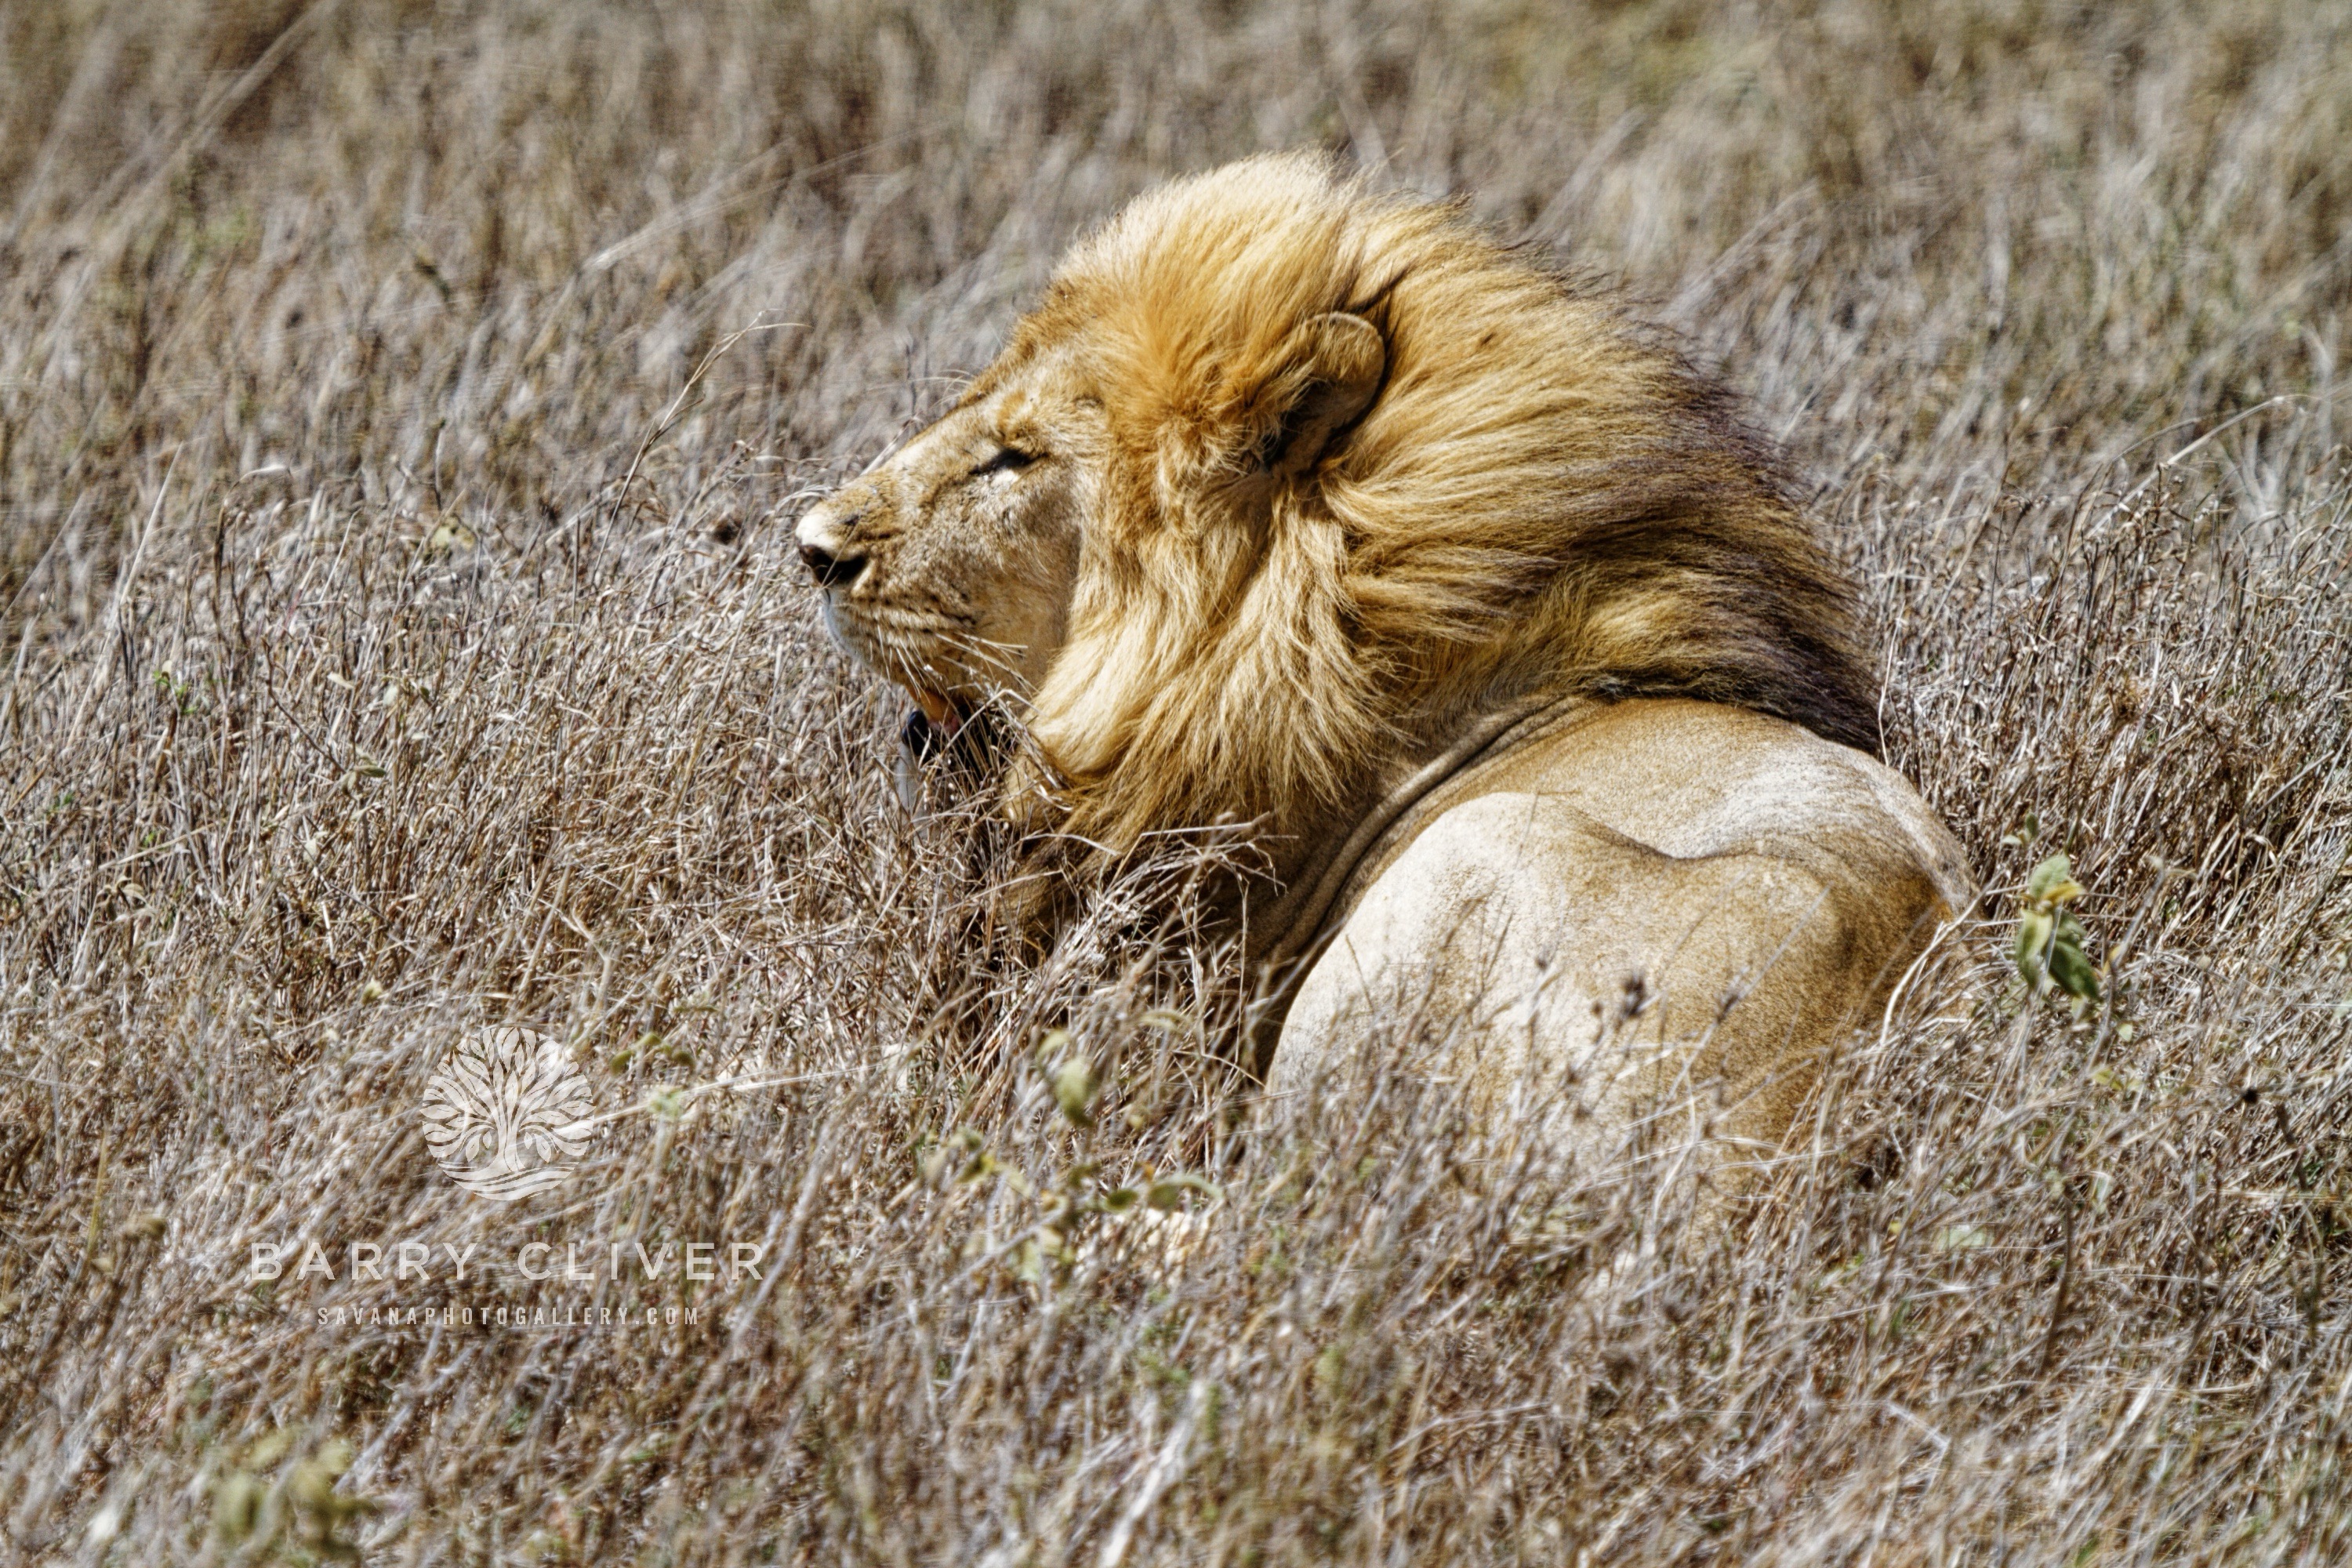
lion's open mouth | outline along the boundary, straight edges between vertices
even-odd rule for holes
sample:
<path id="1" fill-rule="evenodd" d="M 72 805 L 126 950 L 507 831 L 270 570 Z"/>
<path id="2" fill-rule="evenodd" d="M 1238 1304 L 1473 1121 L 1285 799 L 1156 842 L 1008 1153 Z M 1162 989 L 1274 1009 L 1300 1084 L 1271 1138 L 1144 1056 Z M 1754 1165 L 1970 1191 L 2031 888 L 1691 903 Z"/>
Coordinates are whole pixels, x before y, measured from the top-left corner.
<path id="1" fill-rule="evenodd" d="M 964 700 L 927 689 L 918 689 L 914 694 L 916 708 L 908 714 L 900 733 L 904 744 L 919 758 L 928 761 L 957 736 L 971 717 L 971 707 Z"/>
<path id="2" fill-rule="evenodd" d="M 966 720 L 967 710 L 961 700 L 930 690 L 919 690 L 914 693 L 919 709 L 930 725 L 941 731 L 947 738 L 951 738 Z"/>

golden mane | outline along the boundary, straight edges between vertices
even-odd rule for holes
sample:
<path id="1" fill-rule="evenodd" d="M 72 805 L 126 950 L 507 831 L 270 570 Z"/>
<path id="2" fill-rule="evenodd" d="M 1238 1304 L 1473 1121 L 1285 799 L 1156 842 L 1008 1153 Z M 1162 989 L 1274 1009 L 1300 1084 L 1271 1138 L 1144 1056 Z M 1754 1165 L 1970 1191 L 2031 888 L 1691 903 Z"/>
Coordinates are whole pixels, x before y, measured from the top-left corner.
<path id="1" fill-rule="evenodd" d="M 1111 447 L 1098 470 L 1066 640 L 1029 714 L 1066 833 L 1118 855 L 1153 831 L 1246 819 L 1297 832 L 1344 805 L 1384 759 L 1508 704 L 1548 694 L 1684 695 L 1776 714 L 1874 755 L 1879 740 L 1870 673 L 1857 648 L 1851 590 L 1792 497 L 1778 456 L 1738 416 L 1731 395 L 1612 300 L 1493 241 L 1452 206 L 1378 192 L 1309 156 L 1259 157 L 1153 191 L 1079 245 L 967 402 L 1046 357 L 1066 358 L 1104 405 Z M 1387 353 L 1377 396 L 1306 471 L 1267 481 L 1266 462 L 1303 391 L 1301 343 L 1330 312 L 1349 312 L 1376 328 Z"/>

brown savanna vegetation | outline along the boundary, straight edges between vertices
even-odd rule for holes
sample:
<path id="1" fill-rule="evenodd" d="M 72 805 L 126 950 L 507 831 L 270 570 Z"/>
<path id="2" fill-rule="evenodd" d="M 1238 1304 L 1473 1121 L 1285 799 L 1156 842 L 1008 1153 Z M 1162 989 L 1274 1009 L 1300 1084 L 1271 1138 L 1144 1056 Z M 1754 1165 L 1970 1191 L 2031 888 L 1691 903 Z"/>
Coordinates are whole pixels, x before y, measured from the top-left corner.
<path id="1" fill-rule="evenodd" d="M 2352 343 L 2352 10 L 2285 1 L 1246 5 L 253 0 L 0 5 L 0 1559 L 31 1562 L 740 1563 L 2311 1563 L 2352 1557 L 2352 484 L 2336 404 Z M 1184 942 L 1182 863 L 1124 889 L 1067 963 L 980 973 L 963 945 L 982 885 L 955 803 L 910 817 L 888 788 L 898 702 L 824 645 L 786 525 L 986 360 L 1066 241 L 1160 177 L 1260 149 L 1308 146 L 1468 206 L 1497 233 L 1629 289 L 1754 400 L 1866 587 L 1891 755 L 1957 828 L 1987 889 L 1970 984 L 1916 997 L 1851 1047 L 1735 1226 L 1687 1228 L 1669 1160 L 1567 1172 L 1401 1074 L 1264 1105 L 1233 1074 L 1227 958 Z M 436 1166 L 416 1107 L 468 1029 L 541 1030 L 614 1113 L 562 1188 L 505 1205 L 467 1195 Z M 2033 867 L 2069 855 L 2101 1006 L 2021 989 L 2005 958 Z M 432 1279 L 364 1278 L 351 1244 L 425 1246 Z M 688 1242 L 761 1246 L 761 1272 L 686 1278 Z M 445 1314 L 505 1306 L 628 1318 L 520 1328 Z M 277 1279 L 251 1279 L 254 1247 L 296 1245 Z"/>

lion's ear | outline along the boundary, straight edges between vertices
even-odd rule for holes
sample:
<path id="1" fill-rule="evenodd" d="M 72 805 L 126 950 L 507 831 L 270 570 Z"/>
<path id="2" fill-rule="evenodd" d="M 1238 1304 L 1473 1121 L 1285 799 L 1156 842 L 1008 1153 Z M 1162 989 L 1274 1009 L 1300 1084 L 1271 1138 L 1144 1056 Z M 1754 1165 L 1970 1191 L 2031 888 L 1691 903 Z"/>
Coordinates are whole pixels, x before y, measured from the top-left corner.
<path id="1" fill-rule="evenodd" d="M 1307 325 L 1303 368 L 1307 374 L 1307 387 L 1283 418 L 1265 463 L 1267 472 L 1288 477 L 1303 473 L 1322 457 L 1333 436 L 1360 416 L 1377 395 L 1386 370 L 1387 350 L 1380 332 L 1367 319 L 1348 312 L 1331 312 L 1314 317 Z"/>

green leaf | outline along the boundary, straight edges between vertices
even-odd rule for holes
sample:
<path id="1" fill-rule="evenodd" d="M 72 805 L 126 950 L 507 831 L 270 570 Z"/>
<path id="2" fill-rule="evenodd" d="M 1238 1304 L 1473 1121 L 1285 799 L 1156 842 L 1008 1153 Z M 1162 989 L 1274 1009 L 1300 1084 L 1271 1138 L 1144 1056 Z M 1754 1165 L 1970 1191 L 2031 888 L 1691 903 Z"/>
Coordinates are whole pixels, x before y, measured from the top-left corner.
<path id="1" fill-rule="evenodd" d="M 2062 905 L 2083 894 L 2085 889 L 2073 879 L 2069 858 L 2059 853 L 2046 858 L 2036 867 L 2028 882 L 2025 896 L 2029 901 L 2053 905 Z"/>
<path id="2" fill-rule="evenodd" d="M 2101 994 L 2097 973 L 2083 951 L 2078 939 L 2071 940 L 2063 935 L 2053 942 L 2047 956 L 2048 971 L 2053 982 L 2066 994 L 2088 1002 L 2096 1002 Z"/>
<path id="3" fill-rule="evenodd" d="M 1205 1196 L 1213 1196 L 1217 1191 L 1214 1185 L 1198 1175 L 1186 1173 L 1153 1181 L 1145 1188 L 1145 1201 L 1153 1209 L 1164 1211 L 1178 1208 L 1187 1193 L 1197 1193 Z"/>
<path id="4" fill-rule="evenodd" d="M 1051 1073 L 1052 1089 L 1060 1111 L 1073 1124 L 1081 1128 L 1092 1126 L 1092 1118 L 1088 1108 L 1097 1089 L 1097 1084 L 1091 1066 L 1082 1058 L 1073 1057 L 1060 1063 Z"/>
<path id="5" fill-rule="evenodd" d="M 244 1467 L 254 1473 L 265 1471 L 275 1466 L 293 1445 L 294 1433 L 279 1427 L 258 1438 L 249 1448 L 244 1459 Z"/>
<path id="6" fill-rule="evenodd" d="M 240 1470 L 228 1472 L 214 1484 L 214 1530 L 222 1542 L 233 1545 L 243 1542 L 254 1531 L 259 1521 L 267 1488 L 257 1478 Z"/>
<path id="7" fill-rule="evenodd" d="M 2054 930 L 2054 919 L 2050 913 L 2031 910 L 2021 920 L 2014 952 L 2014 960 L 2019 970 L 2030 980 L 2038 982 L 2041 978 L 2042 952 L 2051 940 Z"/>

